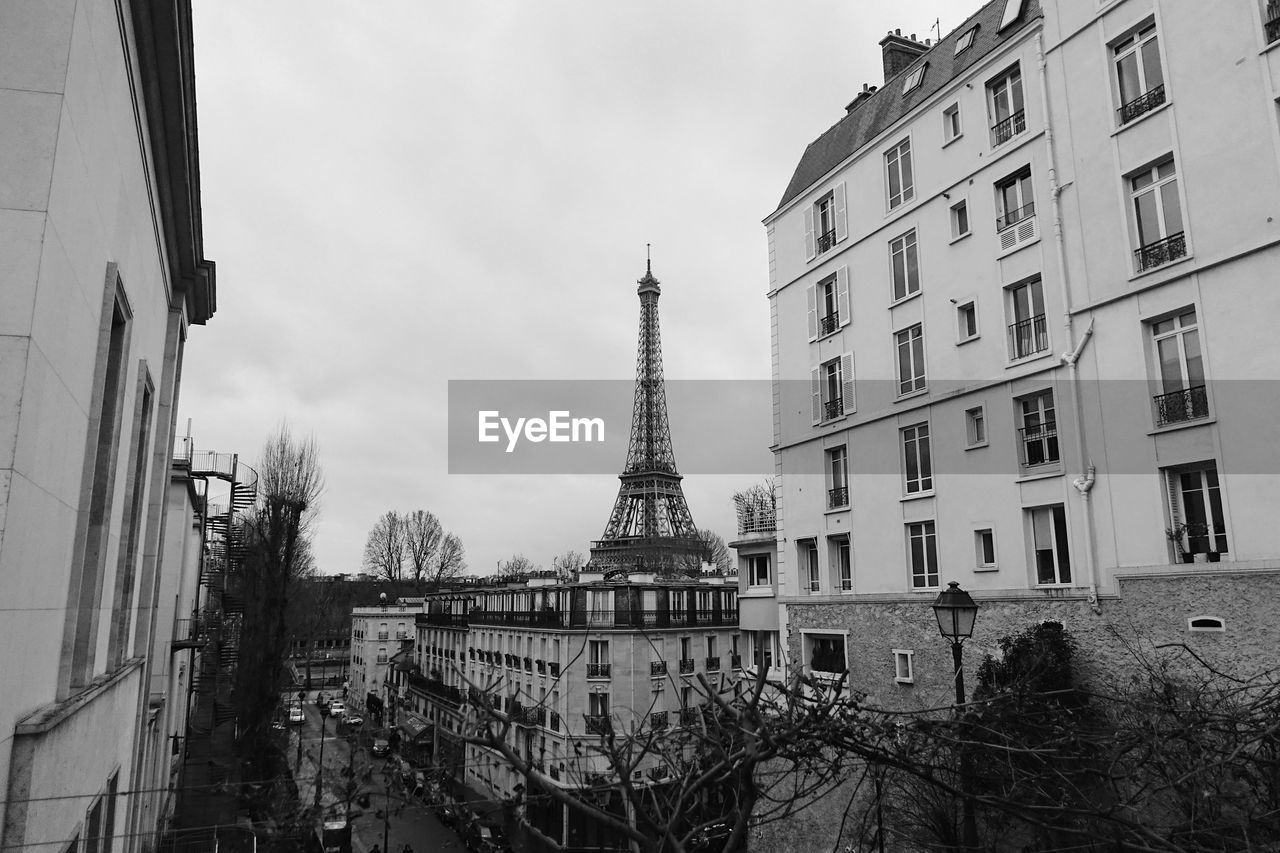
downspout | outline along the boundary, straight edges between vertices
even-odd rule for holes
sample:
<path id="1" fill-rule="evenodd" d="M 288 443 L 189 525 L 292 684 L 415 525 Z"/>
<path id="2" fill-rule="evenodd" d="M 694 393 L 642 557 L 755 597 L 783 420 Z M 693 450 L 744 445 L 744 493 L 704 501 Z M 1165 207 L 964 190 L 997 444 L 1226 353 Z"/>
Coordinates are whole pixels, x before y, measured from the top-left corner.
<path id="1" fill-rule="evenodd" d="M 1098 596 L 1098 577 L 1093 510 L 1090 493 L 1095 481 L 1096 467 L 1089 458 L 1086 442 L 1078 366 L 1078 360 L 1093 333 L 1093 319 L 1077 343 L 1074 339 L 1072 316 L 1072 299 L 1062 222 L 1060 195 L 1064 187 L 1058 183 L 1055 146 L 1049 104 L 1047 70 L 1042 33 L 1037 33 L 1034 39 L 1040 94 L 1045 116 L 1044 130 L 1056 260 L 1063 308 L 1063 321 L 1068 351 L 1061 356 L 1061 361 L 1069 370 L 1068 380 L 1076 422 L 1076 465 L 1083 473 L 1071 482 L 1080 496 L 1085 526 L 1085 551 L 1086 573 L 1089 585 L 1088 602 L 1095 613 L 1101 612 Z"/>

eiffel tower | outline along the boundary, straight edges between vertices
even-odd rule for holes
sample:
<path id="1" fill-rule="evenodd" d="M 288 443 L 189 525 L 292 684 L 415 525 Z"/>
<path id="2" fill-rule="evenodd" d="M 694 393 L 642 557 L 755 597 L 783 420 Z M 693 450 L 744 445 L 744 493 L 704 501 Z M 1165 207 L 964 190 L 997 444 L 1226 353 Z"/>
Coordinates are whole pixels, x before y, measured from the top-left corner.
<path id="1" fill-rule="evenodd" d="M 647 261 L 645 276 L 637 282 L 641 310 L 633 416 L 628 455 L 617 498 L 602 538 L 591 545 L 591 563 L 606 570 L 641 570 L 669 574 L 678 572 L 677 560 L 683 556 L 703 557 L 706 553 L 684 498 L 672 448 L 665 392 L 658 315 L 659 281 L 652 275 L 651 262 Z"/>

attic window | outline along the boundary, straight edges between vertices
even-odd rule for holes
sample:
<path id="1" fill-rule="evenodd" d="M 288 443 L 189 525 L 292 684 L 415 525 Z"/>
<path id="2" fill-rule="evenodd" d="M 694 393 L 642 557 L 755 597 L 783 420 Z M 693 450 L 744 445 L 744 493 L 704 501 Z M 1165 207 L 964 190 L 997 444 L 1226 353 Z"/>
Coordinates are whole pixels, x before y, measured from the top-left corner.
<path id="1" fill-rule="evenodd" d="M 974 26 L 962 34 L 957 41 L 955 52 L 957 55 L 972 46 L 978 27 Z"/>
<path id="2" fill-rule="evenodd" d="M 1188 629 L 1193 632 L 1225 632 L 1225 623 L 1223 619 L 1217 617 L 1207 616 L 1200 616 L 1188 618 Z"/>
<path id="3" fill-rule="evenodd" d="M 1002 30 L 1016 21 L 1021 14 L 1023 4 L 1023 0 L 1006 0 L 1006 4 L 1003 17 L 1000 24 L 999 29 Z"/>
<path id="4" fill-rule="evenodd" d="M 905 94 L 909 93 L 920 86 L 923 80 L 924 73 L 927 68 L 928 63 L 923 63 L 908 74 L 904 83 L 903 92 Z"/>

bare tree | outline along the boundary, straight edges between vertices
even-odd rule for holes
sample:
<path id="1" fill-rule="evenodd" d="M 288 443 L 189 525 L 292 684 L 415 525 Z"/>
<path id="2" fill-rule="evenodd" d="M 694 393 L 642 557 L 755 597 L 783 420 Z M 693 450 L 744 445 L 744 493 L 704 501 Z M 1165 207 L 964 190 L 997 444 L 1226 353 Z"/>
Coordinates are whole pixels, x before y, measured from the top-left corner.
<path id="1" fill-rule="evenodd" d="M 696 534 L 701 546 L 697 553 L 685 555 L 677 560 L 677 567 L 689 574 L 699 574 L 703 563 L 711 563 L 718 572 L 725 574 L 733 573 L 734 560 L 724 540 L 720 535 L 709 529 L 699 529 Z"/>
<path id="2" fill-rule="evenodd" d="M 374 575 L 393 581 L 401 579 L 404 572 L 407 553 L 407 540 L 405 519 L 395 511 L 387 511 L 378 521 L 369 533 L 364 550 L 364 564 Z"/>
<path id="3" fill-rule="evenodd" d="M 418 509 L 404 516 L 402 520 L 404 531 L 409 579 L 420 585 L 427 581 L 438 581 L 434 570 L 438 565 L 436 557 L 445 532 L 436 516 L 429 511 Z"/>
<path id="4" fill-rule="evenodd" d="M 552 559 L 552 568 L 559 575 L 566 577 L 571 577 L 585 566 L 587 561 L 584 555 L 575 550 L 571 549 Z"/>
<path id="5" fill-rule="evenodd" d="M 433 582 L 438 584 L 444 580 L 461 575 L 466 569 L 466 564 L 463 544 L 460 538 L 451 532 L 443 537 L 436 557 L 433 578 Z"/>
<path id="6" fill-rule="evenodd" d="M 498 568 L 498 574 L 502 576 L 519 578 L 540 570 L 539 566 L 523 554 L 517 553 L 510 558 L 499 563 Z"/>

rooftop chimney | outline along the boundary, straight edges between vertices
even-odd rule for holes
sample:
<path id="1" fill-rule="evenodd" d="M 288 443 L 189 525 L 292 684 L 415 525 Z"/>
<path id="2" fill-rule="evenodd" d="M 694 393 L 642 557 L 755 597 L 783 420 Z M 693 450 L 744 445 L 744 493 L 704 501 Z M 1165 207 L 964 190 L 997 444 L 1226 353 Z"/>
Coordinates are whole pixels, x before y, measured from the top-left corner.
<path id="1" fill-rule="evenodd" d="M 864 83 L 862 89 L 846 107 L 847 114 L 851 113 L 873 94 L 877 91 L 877 87 Z"/>
<path id="2" fill-rule="evenodd" d="M 902 71 L 918 57 L 929 49 L 928 45 L 920 43 L 913 34 L 908 38 L 901 37 L 901 29 L 889 32 L 880 42 L 882 48 L 883 58 L 884 79 L 887 81 Z"/>

